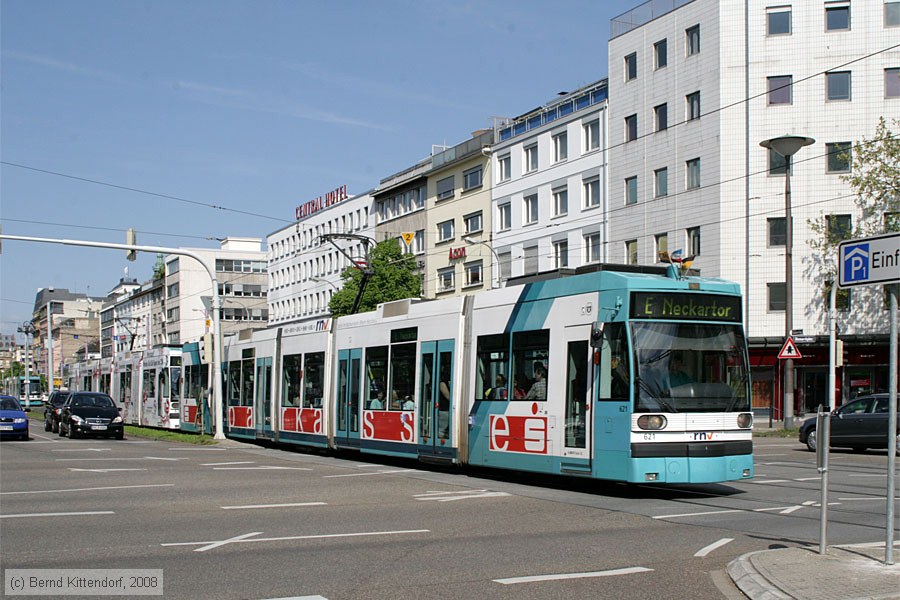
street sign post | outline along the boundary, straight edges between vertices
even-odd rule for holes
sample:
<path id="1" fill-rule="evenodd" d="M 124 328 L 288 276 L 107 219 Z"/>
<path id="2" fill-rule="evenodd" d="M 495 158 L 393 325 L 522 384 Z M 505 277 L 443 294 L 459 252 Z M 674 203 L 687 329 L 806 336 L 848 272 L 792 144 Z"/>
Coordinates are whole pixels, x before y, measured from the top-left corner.
<path id="1" fill-rule="evenodd" d="M 898 326 L 898 297 L 900 293 L 900 232 L 886 234 L 841 242 L 838 249 L 838 259 L 839 273 L 838 284 L 841 288 L 862 285 L 890 285 L 890 320 L 889 397 L 887 487 L 885 564 L 893 565 L 893 545 L 895 478 L 897 416 Z M 834 347 L 834 328 L 835 290 L 832 289 L 830 325 L 832 332 L 832 347 Z M 830 370 L 834 372 L 834 361 L 831 361 Z M 829 441 L 820 437 L 818 442 L 825 443 Z"/>

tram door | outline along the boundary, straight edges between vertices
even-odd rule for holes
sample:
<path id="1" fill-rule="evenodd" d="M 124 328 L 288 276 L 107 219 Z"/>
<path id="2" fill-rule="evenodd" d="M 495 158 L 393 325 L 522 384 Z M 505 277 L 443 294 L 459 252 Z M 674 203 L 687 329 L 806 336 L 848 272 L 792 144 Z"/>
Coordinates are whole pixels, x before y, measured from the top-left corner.
<path id="1" fill-rule="evenodd" d="M 362 349 L 339 350 L 338 354 L 336 395 L 335 404 L 335 443 L 339 446 L 348 446 L 358 448 L 360 444 L 360 390 L 362 355 Z"/>
<path id="2" fill-rule="evenodd" d="M 272 357 L 256 358 L 256 386 L 254 400 L 254 425 L 257 437 L 268 437 L 272 430 L 271 421 L 271 387 Z"/>
<path id="3" fill-rule="evenodd" d="M 578 468 L 590 468 L 592 424 L 591 401 L 594 378 L 594 369 L 589 341 L 591 332 L 591 326 L 566 327 L 564 338 L 566 349 L 565 373 L 558 373 L 565 376 L 565 405 L 564 412 L 565 436 L 564 453 L 567 459 L 574 459 Z"/>
<path id="4" fill-rule="evenodd" d="M 454 339 L 436 341 L 422 342 L 420 352 L 419 429 L 419 444 L 425 452 L 440 454 L 452 447 L 451 440 L 453 435 L 452 426 L 452 400 L 455 386 L 452 378 L 453 370 Z"/>

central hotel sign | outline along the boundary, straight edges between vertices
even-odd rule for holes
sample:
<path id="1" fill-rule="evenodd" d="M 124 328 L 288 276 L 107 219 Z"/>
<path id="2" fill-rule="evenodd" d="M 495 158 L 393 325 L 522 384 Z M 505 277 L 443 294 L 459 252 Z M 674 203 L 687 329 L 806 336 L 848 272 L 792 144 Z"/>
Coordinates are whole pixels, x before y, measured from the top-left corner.
<path id="1" fill-rule="evenodd" d="M 295 209 L 295 219 L 300 220 L 310 216 L 318 211 L 349 198 L 347 191 L 347 185 L 345 184 L 321 196 L 297 206 Z"/>

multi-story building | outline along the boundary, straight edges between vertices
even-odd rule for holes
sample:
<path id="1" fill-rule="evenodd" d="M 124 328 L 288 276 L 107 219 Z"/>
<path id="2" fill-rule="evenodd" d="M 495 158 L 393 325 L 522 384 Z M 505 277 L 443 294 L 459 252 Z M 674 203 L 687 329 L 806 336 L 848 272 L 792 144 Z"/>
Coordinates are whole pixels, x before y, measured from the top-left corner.
<path id="1" fill-rule="evenodd" d="M 48 376 L 49 350 L 52 342 L 52 358 L 53 386 L 57 389 L 62 383 L 62 364 L 73 362 L 78 351 L 88 347 L 99 340 L 99 313 L 106 298 L 89 297 L 85 294 L 73 293 L 66 289 L 57 288 L 41 288 L 36 294 L 32 321 L 36 330 L 34 336 L 34 358 L 41 373 Z"/>
<path id="2" fill-rule="evenodd" d="M 431 167 L 427 174 L 425 241 L 426 264 L 423 291 L 425 298 L 473 292 L 482 289 L 493 280 L 492 255 L 489 241 L 491 206 L 491 183 L 490 154 L 494 138 L 492 130 L 475 131 L 469 140 L 436 153 L 431 157 Z"/>
<path id="3" fill-rule="evenodd" d="M 0 374 L 11 368 L 13 362 L 18 362 L 18 346 L 15 334 L 0 334 Z M 31 349 L 29 343 L 29 355 Z"/>
<path id="4" fill-rule="evenodd" d="M 221 303 L 219 317 L 223 334 L 232 333 L 253 324 L 264 326 L 268 318 L 267 297 L 267 270 L 266 257 L 260 238 L 229 237 L 223 240 L 219 249 L 199 248 L 187 249 L 199 256 L 209 265 L 214 265 Z M 199 340 L 211 325 L 212 298 L 209 275 L 206 269 L 191 257 L 171 255 L 165 258 L 165 291 L 164 295 L 166 343 L 177 345 Z"/>
<path id="5" fill-rule="evenodd" d="M 268 311 L 270 326 L 329 315 L 329 303 L 332 296 L 340 287 L 342 269 L 365 258 L 367 245 L 372 233 L 369 223 L 372 198 L 370 191 L 353 197 L 348 195 L 345 185 L 295 208 L 295 223 L 267 235 L 268 287 Z M 334 243 L 321 236 L 335 233 Z"/>
<path id="6" fill-rule="evenodd" d="M 796 362 L 795 404 L 799 413 L 826 401 L 827 378 L 826 277 L 819 267 L 834 258 L 820 255 L 810 247 L 812 220 L 823 222 L 833 231 L 847 231 L 859 215 L 850 186 L 844 180 L 852 165 L 845 151 L 854 142 L 871 137 L 880 117 L 900 116 L 900 50 L 895 48 L 900 30 L 900 4 L 894 0 L 807 2 L 730 2 L 726 0 L 654 0 L 613 19 L 609 49 L 609 119 L 610 261 L 654 263 L 660 251 L 681 249 L 703 274 L 742 282 L 753 370 L 754 408 L 781 410 L 781 366 L 775 358 L 785 337 L 786 280 L 785 158 L 760 146 L 761 141 L 789 134 L 814 138 L 815 144 L 799 151 L 792 160 L 793 330 L 802 331 L 801 360 Z M 838 321 L 846 353 L 839 384 L 845 400 L 872 389 L 887 389 L 888 319 L 882 289 L 859 289 L 845 296 Z"/>
<path id="7" fill-rule="evenodd" d="M 163 344 L 167 342 L 164 302 L 164 278 L 154 278 L 140 285 L 136 279 L 122 279 L 110 293 L 100 315 L 101 327 L 101 357 L 111 357 L 120 352 L 133 350 L 137 351 Z"/>
<path id="8" fill-rule="evenodd" d="M 607 260 L 608 221 L 607 189 L 607 81 L 603 79 L 570 93 L 563 94 L 535 110 L 500 124 L 496 129 L 496 142 L 492 150 L 493 187 L 492 191 L 493 235 L 487 239 L 498 258 L 502 279 Z"/>

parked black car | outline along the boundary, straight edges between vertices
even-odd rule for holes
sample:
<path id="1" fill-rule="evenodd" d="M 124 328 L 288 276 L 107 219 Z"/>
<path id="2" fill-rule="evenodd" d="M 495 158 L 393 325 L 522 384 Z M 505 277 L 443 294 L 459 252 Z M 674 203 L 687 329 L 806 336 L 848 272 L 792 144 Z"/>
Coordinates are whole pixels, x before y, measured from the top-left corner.
<path id="1" fill-rule="evenodd" d="M 124 425 L 118 409 L 112 399 L 107 394 L 96 392 L 72 392 L 61 410 L 59 421 L 59 433 L 61 437 L 67 435 L 73 439 L 86 435 L 97 435 L 124 439 Z"/>
<path id="2" fill-rule="evenodd" d="M 847 447 L 860 452 L 869 448 L 887 448 L 888 442 L 889 397 L 887 393 L 862 396 L 833 411 L 830 416 L 830 447 Z M 799 441 L 807 446 L 810 451 L 816 451 L 818 440 L 816 428 L 816 418 L 809 418 L 801 424 L 799 432 Z M 900 454 L 900 423 L 898 423 L 896 451 Z"/>
<path id="3" fill-rule="evenodd" d="M 44 411 L 44 430 L 58 433 L 59 429 L 59 416 L 62 408 L 70 395 L 69 391 L 54 390 L 50 395 L 45 404 Z"/>

